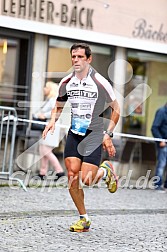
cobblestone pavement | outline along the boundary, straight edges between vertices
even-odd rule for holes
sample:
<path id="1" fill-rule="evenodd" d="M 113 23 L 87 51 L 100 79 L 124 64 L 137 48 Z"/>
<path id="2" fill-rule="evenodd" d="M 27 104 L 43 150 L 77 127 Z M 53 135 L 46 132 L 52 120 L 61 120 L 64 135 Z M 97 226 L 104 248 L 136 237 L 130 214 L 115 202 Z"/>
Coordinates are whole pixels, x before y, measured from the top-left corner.
<path id="1" fill-rule="evenodd" d="M 50 187 L 40 188 L 28 188 L 27 192 L 20 188 L 1 187 L 0 200 L 1 204 L 0 215 L 0 252 L 53 252 L 57 251 L 62 252 L 75 251 L 118 252 L 132 252 L 130 251 L 145 252 L 150 251 L 163 252 L 167 251 L 167 193 L 162 193 L 149 189 L 142 190 L 132 189 L 120 189 L 114 194 L 109 194 L 106 188 L 84 188 L 85 192 L 85 201 L 89 216 L 90 216 L 92 223 L 90 232 L 82 233 L 73 233 L 68 231 L 69 226 L 79 218 L 74 205 L 69 195 L 67 188 Z"/>

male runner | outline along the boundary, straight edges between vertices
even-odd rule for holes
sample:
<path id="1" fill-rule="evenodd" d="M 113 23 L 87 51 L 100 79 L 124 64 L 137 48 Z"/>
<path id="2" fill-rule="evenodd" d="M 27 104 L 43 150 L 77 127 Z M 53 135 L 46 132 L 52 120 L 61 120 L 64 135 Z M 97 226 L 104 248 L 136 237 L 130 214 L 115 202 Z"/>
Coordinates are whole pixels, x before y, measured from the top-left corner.
<path id="1" fill-rule="evenodd" d="M 112 167 L 112 164 L 108 161 L 103 162 L 99 168 L 101 157 L 101 148 L 103 145 L 103 149 L 108 151 L 109 156 L 114 156 L 116 152 L 111 139 L 113 130 L 119 119 L 120 109 L 111 85 L 106 79 L 94 70 L 90 65 L 92 58 L 91 49 L 86 43 L 77 43 L 72 46 L 70 51 L 74 72 L 63 78 L 59 85 L 59 94 L 55 106 L 51 114 L 51 119 L 43 132 L 43 138 L 45 138 L 49 130 L 54 131 L 55 123 L 59 117 L 66 101 L 68 100 L 71 105 L 71 126 L 68 133 L 66 144 L 64 152 L 65 164 L 67 169 L 69 185 L 69 191 L 73 201 L 75 204 L 80 216 L 80 220 L 70 226 L 70 231 L 77 232 L 81 232 L 88 231 L 91 223 L 85 208 L 84 199 L 84 192 L 82 187 L 80 184 L 80 180 L 87 186 L 98 183 L 101 178 L 104 179 L 107 185 L 109 192 L 114 193 L 117 189 L 117 180 Z M 110 122 L 107 129 L 104 134 L 103 119 L 101 115 L 105 109 L 110 106 L 111 110 Z"/>

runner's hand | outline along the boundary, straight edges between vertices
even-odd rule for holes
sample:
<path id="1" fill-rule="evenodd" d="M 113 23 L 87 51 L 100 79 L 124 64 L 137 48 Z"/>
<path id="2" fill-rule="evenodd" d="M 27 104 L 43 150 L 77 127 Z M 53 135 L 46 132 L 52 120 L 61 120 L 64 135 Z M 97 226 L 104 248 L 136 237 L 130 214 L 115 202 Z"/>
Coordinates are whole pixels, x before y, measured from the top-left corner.
<path id="1" fill-rule="evenodd" d="M 55 121 L 53 121 L 51 120 L 48 124 L 48 126 L 47 124 L 42 134 L 42 138 L 45 139 L 47 135 L 48 132 L 50 131 L 52 135 L 54 133 L 55 127 Z"/>
<path id="2" fill-rule="evenodd" d="M 113 144 L 112 143 L 111 137 L 106 134 L 105 133 L 103 140 L 103 150 L 108 152 L 109 156 L 111 157 L 115 156 L 116 152 L 116 150 Z"/>

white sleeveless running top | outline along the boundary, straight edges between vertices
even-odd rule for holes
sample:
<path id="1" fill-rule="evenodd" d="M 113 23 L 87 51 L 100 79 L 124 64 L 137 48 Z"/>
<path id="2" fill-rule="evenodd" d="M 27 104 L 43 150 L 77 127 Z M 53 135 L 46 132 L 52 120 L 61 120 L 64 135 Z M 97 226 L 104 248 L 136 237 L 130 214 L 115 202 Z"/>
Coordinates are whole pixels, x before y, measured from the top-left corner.
<path id="1" fill-rule="evenodd" d="M 100 116 L 109 105 L 106 104 L 116 99 L 113 89 L 111 85 L 103 76 L 98 73 L 92 68 L 90 68 L 89 72 L 86 78 L 80 80 L 76 77 L 74 73 L 69 74 L 69 75 L 62 79 L 59 85 L 59 94 L 56 101 L 62 102 L 69 101 L 71 105 L 71 131 L 76 134 L 81 135 L 85 135 L 87 130 L 95 130 L 101 132 L 103 129 L 103 120 L 101 116 Z"/>

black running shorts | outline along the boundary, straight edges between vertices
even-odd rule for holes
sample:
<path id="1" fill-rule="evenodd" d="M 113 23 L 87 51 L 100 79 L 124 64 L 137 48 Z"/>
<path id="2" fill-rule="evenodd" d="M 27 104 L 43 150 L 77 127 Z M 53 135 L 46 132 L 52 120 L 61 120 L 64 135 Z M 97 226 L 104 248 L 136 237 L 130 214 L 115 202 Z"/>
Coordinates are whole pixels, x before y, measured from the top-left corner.
<path id="1" fill-rule="evenodd" d="M 90 131 L 84 136 L 80 136 L 82 135 L 74 134 L 70 129 L 68 133 L 65 149 L 64 152 L 64 158 L 71 157 L 75 157 L 79 158 L 83 162 L 89 163 L 94 165 L 99 166 L 101 160 L 102 144 L 103 137 L 103 133 L 99 132 Z"/>

